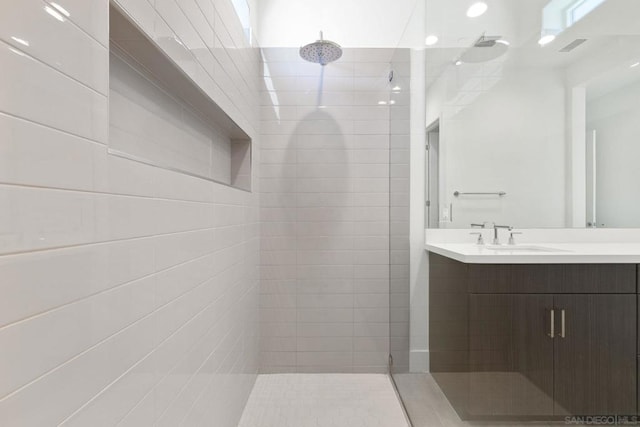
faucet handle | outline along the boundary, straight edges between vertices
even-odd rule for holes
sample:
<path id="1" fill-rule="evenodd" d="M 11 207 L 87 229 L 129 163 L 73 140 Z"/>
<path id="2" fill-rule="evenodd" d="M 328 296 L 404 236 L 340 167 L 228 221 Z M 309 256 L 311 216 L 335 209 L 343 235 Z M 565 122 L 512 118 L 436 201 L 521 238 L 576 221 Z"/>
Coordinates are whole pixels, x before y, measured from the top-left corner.
<path id="1" fill-rule="evenodd" d="M 514 235 L 518 234 L 524 234 L 521 232 L 515 232 L 511 231 L 508 243 L 510 245 L 515 245 Z"/>
<path id="2" fill-rule="evenodd" d="M 472 232 L 468 234 L 474 235 L 478 235 L 478 238 L 476 242 L 477 245 L 484 245 L 484 241 L 483 236 L 481 232 Z"/>

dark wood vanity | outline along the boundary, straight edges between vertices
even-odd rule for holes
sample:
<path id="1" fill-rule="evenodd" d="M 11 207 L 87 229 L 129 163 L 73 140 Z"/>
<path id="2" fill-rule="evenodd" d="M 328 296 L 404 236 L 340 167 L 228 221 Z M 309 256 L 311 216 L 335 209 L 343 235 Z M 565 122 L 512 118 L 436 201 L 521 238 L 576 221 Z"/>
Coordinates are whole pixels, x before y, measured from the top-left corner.
<path id="1" fill-rule="evenodd" d="M 640 324 L 637 311 L 639 302 L 636 264 L 467 264 L 430 252 L 429 300 L 430 371 L 462 419 L 500 419 L 543 420 L 563 418 L 569 415 L 634 415 L 638 413 L 638 359 L 640 352 Z"/>

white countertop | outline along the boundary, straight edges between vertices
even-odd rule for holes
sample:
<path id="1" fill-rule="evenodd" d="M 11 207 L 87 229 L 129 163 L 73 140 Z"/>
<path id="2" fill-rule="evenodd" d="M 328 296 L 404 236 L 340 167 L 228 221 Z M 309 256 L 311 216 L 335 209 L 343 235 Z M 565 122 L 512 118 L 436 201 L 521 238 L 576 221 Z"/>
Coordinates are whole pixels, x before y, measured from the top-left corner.
<path id="1" fill-rule="evenodd" d="M 472 243 L 450 243 L 434 242 L 425 244 L 425 250 L 465 263 L 508 264 L 584 264 L 590 263 L 597 264 L 640 264 L 640 243 L 588 243 L 584 242 L 576 243 L 529 243 L 516 245 L 511 248 L 507 245 L 502 245 L 500 250 L 491 249 L 492 245 L 483 246 Z"/>

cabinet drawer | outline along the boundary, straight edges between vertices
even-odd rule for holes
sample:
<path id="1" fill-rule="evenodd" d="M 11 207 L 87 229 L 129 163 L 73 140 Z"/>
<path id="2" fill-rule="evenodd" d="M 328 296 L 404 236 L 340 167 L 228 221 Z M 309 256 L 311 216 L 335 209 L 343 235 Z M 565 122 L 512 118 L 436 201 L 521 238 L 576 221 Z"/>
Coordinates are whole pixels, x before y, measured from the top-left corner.
<path id="1" fill-rule="evenodd" d="M 561 283 L 563 275 L 563 265 L 515 264 L 471 264 L 468 271 L 469 277 L 469 293 L 553 293 L 555 288 Z"/>
<path id="2" fill-rule="evenodd" d="M 470 264 L 468 269 L 469 279 L 469 292 L 474 293 L 636 293 L 636 266 L 631 264 L 512 264 Z"/>
<path id="3" fill-rule="evenodd" d="M 636 293 L 636 264 L 572 264 L 564 266 L 564 279 L 559 291 L 560 293 Z"/>

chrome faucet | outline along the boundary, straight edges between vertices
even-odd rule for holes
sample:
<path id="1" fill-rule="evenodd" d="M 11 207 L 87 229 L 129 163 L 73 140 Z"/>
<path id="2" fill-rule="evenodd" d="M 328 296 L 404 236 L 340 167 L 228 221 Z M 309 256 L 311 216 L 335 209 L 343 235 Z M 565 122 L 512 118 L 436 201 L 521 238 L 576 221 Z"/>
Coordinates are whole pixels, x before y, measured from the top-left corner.
<path id="1" fill-rule="evenodd" d="M 482 223 L 471 223 L 471 228 L 480 228 L 485 229 L 487 224 L 490 224 L 495 225 L 495 224 L 491 222 L 486 221 Z M 477 245 L 484 245 L 484 240 L 482 232 L 472 232 L 471 235 L 476 235 L 478 236 L 477 241 L 476 240 Z"/>
<path id="2" fill-rule="evenodd" d="M 495 223 L 488 221 L 486 221 L 482 223 L 473 223 L 471 224 L 471 228 L 477 227 L 478 228 L 486 228 L 487 224 L 495 225 Z"/>
<path id="3" fill-rule="evenodd" d="M 513 230 L 513 226 L 499 225 L 494 224 L 493 228 L 494 230 L 494 238 L 492 242 L 492 244 L 496 245 L 500 245 L 498 233 L 498 229 L 506 229 L 510 231 Z"/>

